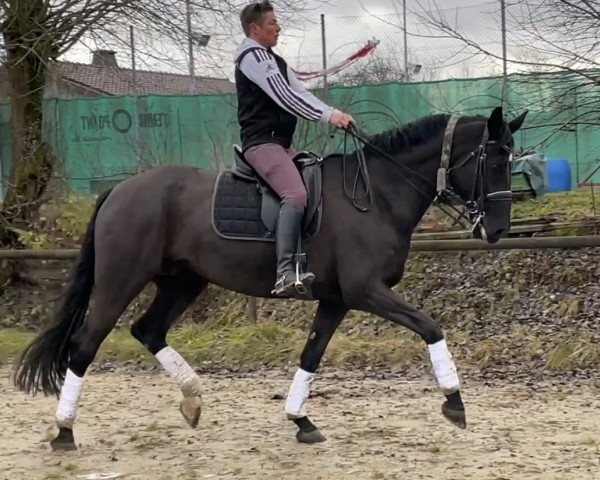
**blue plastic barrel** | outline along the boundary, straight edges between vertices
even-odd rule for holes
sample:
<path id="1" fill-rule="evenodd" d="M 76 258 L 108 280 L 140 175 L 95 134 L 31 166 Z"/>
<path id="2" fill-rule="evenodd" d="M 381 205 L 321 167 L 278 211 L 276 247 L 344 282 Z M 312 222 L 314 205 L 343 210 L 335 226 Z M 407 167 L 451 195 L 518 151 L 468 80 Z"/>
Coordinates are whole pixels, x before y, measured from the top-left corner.
<path id="1" fill-rule="evenodd" d="M 548 185 L 547 192 L 553 192 L 570 191 L 572 182 L 571 177 L 571 169 L 569 161 L 566 159 L 548 159 L 546 162 Z"/>

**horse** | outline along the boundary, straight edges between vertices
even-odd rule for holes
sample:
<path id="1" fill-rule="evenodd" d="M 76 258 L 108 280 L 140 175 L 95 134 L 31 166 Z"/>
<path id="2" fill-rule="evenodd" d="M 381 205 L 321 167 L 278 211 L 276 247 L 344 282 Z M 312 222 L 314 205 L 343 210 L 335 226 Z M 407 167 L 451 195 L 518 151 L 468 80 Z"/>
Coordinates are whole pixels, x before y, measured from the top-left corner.
<path id="1" fill-rule="evenodd" d="M 414 331 L 426 344 L 438 386 L 445 399 L 441 408 L 443 416 L 458 428 L 466 429 L 466 417 L 457 370 L 440 326 L 429 316 L 406 302 L 392 289 L 403 276 L 413 231 L 435 199 L 449 191 L 467 207 L 479 239 L 494 244 L 510 230 L 511 198 L 510 191 L 513 135 L 523 124 L 527 111 L 508 122 L 499 106 L 488 116 L 460 116 L 436 113 L 384 132 L 365 136 L 356 129 L 348 129 L 345 134 L 355 142 L 355 150 L 317 158 L 323 188 L 312 196 L 319 196 L 319 226 L 302 239 L 305 258 L 316 276 L 306 301 L 318 301 L 316 313 L 286 399 L 285 416 L 296 425 L 296 440 L 310 445 L 326 439 L 308 416 L 306 407 L 311 384 L 332 336 L 350 309 L 370 313 Z M 152 354 L 181 390 L 180 412 L 192 428 L 198 427 L 202 406 L 202 381 L 194 369 L 166 341 L 167 332 L 178 318 L 211 283 L 246 296 L 272 299 L 276 270 L 275 245 L 267 237 L 226 238 L 217 231 L 213 214 L 219 173 L 190 166 L 163 165 L 132 176 L 98 196 L 72 274 L 51 324 L 26 347 L 15 363 L 13 382 L 23 392 L 58 396 L 56 416 L 58 435 L 50 442 L 53 450 L 76 450 L 74 426 L 86 372 L 101 345 L 131 301 L 150 283 L 156 284 L 156 294 L 148 310 L 129 327 L 132 335 Z M 264 184 L 235 179 L 229 176 L 234 189 L 251 187 L 254 193 Z M 348 174 L 366 191 L 360 198 L 347 185 Z M 358 204 L 369 196 L 368 206 Z"/>

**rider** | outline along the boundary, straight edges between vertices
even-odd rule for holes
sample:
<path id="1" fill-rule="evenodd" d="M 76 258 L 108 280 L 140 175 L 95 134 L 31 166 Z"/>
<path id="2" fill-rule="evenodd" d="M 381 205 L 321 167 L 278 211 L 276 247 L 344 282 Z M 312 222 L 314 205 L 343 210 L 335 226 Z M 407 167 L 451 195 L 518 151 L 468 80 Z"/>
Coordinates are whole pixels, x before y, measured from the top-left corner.
<path id="1" fill-rule="evenodd" d="M 297 117 L 316 122 L 329 123 L 338 128 L 344 128 L 355 122 L 352 117 L 327 105 L 307 91 L 296 77 L 283 58 L 271 51 L 278 41 L 280 29 L 272 4 L 267 0 L 247 5 L 240 14 L 241 23 L 246 37 L 238 47 L 235 54 L 235 78 L 238 102 L 238 121 L 241 127 L 242 150 L 247 161 L 261 177 L 282 198 L 276 230 L 277 278 L 273 292 L 279 296 L 286 296 L 294 293 L 296 276 L 294 265 L 294 259 L 301 230 L 301 223 L 307 203 L 307 193 L 301 177 L 292 160 L 296 153 L 290 148 L 297 123 Z M 311 272 L 300 275 L 300 280 L 306 287 L 315 279 Z"/>

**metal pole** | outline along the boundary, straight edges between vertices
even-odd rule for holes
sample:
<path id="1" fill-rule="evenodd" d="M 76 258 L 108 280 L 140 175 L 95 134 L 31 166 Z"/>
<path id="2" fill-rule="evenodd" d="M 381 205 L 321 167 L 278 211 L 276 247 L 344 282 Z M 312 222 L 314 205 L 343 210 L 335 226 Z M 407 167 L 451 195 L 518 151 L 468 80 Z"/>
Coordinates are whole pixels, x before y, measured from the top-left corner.
<path id="1" fill-rule="evenodd" d="M 135 51 L 134 34 L 134 30 L 133 26 L 130 26 L 130 38 L 131 56 L 132 70 L 132 74 L 133 88 L 135 93 L 137 94 L 136 67 Z"/>
<path id="2" fill-rule="evenodd" d="M 136 63 L 135 39 L 134 36 L 134 27 L 130 25 L 131 64 L 132 62 L 132 76 L 134 100 L 133 129 L 134 127 L 134 146 L 135 158 L 138 174 L 142 171 L 140 150 L 140 146 L 139 113 L 139 101 L 137 80 Z"/>
<path id="3" fill-rule="evenodd" d="M 579 146 L 579 139 L 578 130 L 579 120 L 578 97 L 578 88 L 575 88 L 573 92 L 574 94 L 574 114 L 576 121 L 574 126 L 575 130 L 575 151 L 576 173 L 576 181 L 575 186 L 579 185 L 580 179 L 580 169 Z"/>
<path id="4" fill-rule="evenodd" d="M 405 81 L 410 81 L 410 77 L 408 61 L 408 46 L 407 23 L 407 17 L 406 0 L 403 0 L 403 25 L 404 47 L 404 57 L 405 77 Z"/>
<path id="5" fill-rule="evenodd" d="M 191 18 L 191 9 L 190 0 L 186 0 L 186 6 L 187 34 L 188 38 L 189 70 L 190 77 L 193 79 L 195 75 L 194 72 L 194 68 L 193 45 L 192 29 Z"/>
<path id="6" fill-rule="evenodd" d="M 322 46 L 322 59 L 323 69 L 326 70 L 327 68 L 327 58 L 326 39 L 325 16 L 324 14 L 321 14 L 321 24 Z M 328 100 L 328 79 L 326 74 L 323 78 L 324 80 L 324 101 L 327 102 Z"/>
<path id="7" fill-rule="evenodd" d="M 504 111 L 507 106 L 507 61 L 506 28 L 506 9 L 505 0 L 500 0 L 501 5 L 502 39 L 503 63 L 503 69 L 502 92 L 502 107 Z"/>

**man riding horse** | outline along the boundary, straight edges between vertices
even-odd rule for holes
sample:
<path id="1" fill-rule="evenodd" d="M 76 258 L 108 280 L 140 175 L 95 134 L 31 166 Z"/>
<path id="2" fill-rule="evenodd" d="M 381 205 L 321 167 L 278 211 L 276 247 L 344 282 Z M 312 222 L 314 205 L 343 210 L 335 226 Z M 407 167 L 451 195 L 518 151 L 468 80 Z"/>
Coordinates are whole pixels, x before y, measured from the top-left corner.
<path id="1" fill-rule="evenodd" d="M 282 198 L 276 230 L 277 278 L 273 293 L 279 296 L 294 295 L 296 276 L 294 264 L 304 211 L 307 205 L 307 193 L 299 172 L 293 162 L 295 154 L 291 146 L 297 122 L 297 117 L 316 122 L 328 123 L 339 128 L 346 128 L 354 121 L 351 115 L 339 111 L 321 101 L 306 90 L 282 57 L 273 52 L 272 48 L 276 46 L 281 29 L 270 2 L 267 0 L 247 5 L 241 12 L 240 19 L 246 37 L 238 47 L 235 54 L 235 78 L 238 101 L 238 120 L 241 127 L 242 150 L 245 159 L 257 173 Z M 312 272 L 301 273 L 298 280 L 307 288 L 315 278 Z"/>

